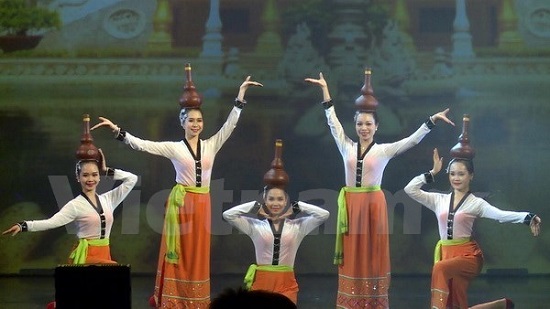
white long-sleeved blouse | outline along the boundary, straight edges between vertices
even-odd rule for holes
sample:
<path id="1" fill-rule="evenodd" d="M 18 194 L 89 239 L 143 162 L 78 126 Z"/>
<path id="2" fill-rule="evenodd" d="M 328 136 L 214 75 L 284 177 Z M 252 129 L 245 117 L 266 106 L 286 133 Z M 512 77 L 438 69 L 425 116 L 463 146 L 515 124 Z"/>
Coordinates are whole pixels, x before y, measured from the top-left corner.
<path id="1" fill-rule="evenodd" d="M 293 267 L 294 265 L 296 254 L 300 244 L 305 236 L 328 219 L 329 215 L 328 211 L 316 206 L 303 202 L 298 202 L 300 211 L 308 215 L 294 219 L 285 218 L 281 231 L 280 246 L 278 260 L 274 262 L 274 241 L 275 237 L 269 220 L 265 219 L 259 219 L 246 216 L 255 206 L 257 202 L 249 202 L 231 208 L 223 213 L 224 219 L 239 230 L 249 236 L 254 243 L 257 265 L 283 265 Z"/>
<path id="2" fill-rule="evenodd" d="M 384 170 L 390 159 L 402 153 L 416 145 L 431 131 L 424 122 L 418 130 L 408 137 L 392 143 L 374 144 L 363 159 L 362 168 L 361 187 L 381 186 L 381 184 Z M 342 126 L 337 117 L 333 106 L 325 110 L 325 114 L 332 134 L 343 160 L 345 168 L 345 178 L 346 186 L 356 186 L 357 163 L 357 151 L 358 143 L 353 141 L 346 135 Z"/>
<path id="3" fill-rule="evenodd" d="M 101 235 L 101 226 L 99 213 L 93 205 L 82 195 L 79 195 L 66 204 L 54 215 L 51 218 L 43 220 L 25 221 L 27 223 L 28 231 L 43 231 L 63 226 L 74 221 L 76 225 L 77 233 L 77 238 L 92 239 L 99 239 Z M 99 201 L 102 207 L 106 220 L 104 238 L 109 238 L 113 222 L 113 212 L 126 197 L 137 183 L 138 177 L 131 173 L 119 169 L 115 169 L 113 179 L 123 181 L 119 186 L 105 193 L 98 195 Z"/>
<path id="4" fill-rule="evenodd" d="M 502 223 L 523 223 L 529 212 L 525 212 L 505 211 L 491 205 L 487 201 L 472 194 L 469 194 L 462 204 L 455 211 L 452 226 L 452 231 L 453 239 L 458 238 L 468 238 L 472 235 L 474 220 L 479 217 L 496 220 Z M 438 222 L 440 237 L 443 240 L 447 239 L 448 231 L 448 222 L 449 208 L 451 200 L 451 193 L 446 193 L 428 192 L 421 190 L 422 186 L 427 183 L 423 174 L 413 178 L 404 189 L 407 194 L 413 199 L 433 211 L 436 215 Z"/>
<path id="5" fill-rule="evenodd" d="M 159 142 L 144 140 L 134 136 L 126 132 L 124 142 L 129 145 L 134 149 L 165 157 L 171 160 L 176 172 L 175 182 L 187 186 L 197 186 L 197 179 L 199 174 L 200 186 L 210 186 L 212 168 L 216 154 L 232 133 L 237 123 L 242 109 L 234 106 L 226 121 L 219 131 L 211 137 L 205 140 L 200 140 L 200 152 L 196 157 L 183 141 L 163 141 Z M 196 165 L 196 161 L 200 161 L 200 169 Z"/>

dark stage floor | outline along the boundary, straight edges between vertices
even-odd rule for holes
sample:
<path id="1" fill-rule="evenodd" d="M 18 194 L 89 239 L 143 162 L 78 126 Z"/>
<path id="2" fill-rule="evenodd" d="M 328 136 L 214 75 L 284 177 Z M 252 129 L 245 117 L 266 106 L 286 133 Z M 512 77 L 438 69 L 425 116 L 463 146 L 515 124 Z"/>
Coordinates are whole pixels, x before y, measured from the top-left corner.
<path id="1" fill-rule="evenodd" d="M 516 305 L 516 309 L 543 309 L 550 308 L 550 276 L 482 276 L 474 280 L 470 288 L 470 303 L 474 304 L 504 297 L 512 298 Z M 0 276 L 0 308 L 7 309 L 42 309 L 53 298 L 55 291 L 53 275 L 24 275 L 20 276 Z M 429 308 L 429 292 L 430 278 L 426 276 L 413 276 L 393 275 L 390 293 L 390 307 L 396 309 L 407 308 Z M 335 308 L 335 299 L 337 284 L 336 275 L 303 275 L 298 277 L 300 288 L 298 307 L 302 309 L 312 309 Z M 154 277 L 150 275 L 141 275 L 133 274 L 132 279 L 132 308 L 139 309 L 148 309 L 147 300 L 151 293 L 154 283 Z M 236 275 L 220 275 L 212 277 L 212 295 L 216 295 L 225 287 L 232 287 L 239 286 L 242 278 Z"/>

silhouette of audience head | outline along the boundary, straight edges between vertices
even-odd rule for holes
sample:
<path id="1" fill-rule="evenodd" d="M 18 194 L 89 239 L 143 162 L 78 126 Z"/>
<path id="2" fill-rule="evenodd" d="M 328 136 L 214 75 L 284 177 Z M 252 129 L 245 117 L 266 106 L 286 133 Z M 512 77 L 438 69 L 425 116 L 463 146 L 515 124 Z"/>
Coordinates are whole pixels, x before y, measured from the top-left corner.
<path id="1" fill-rule="evenodd" d="M 284 295 L 268 291 L 258 290 L 247 290 L 243 288 L 236 289 L 228 288 L 211 300 L 209 308 L 212 309 L 233 309 L 237 308 L 248 309 L 256 308 L 269 309 L 297 309 L 297 306 L 288 298 Z"/>

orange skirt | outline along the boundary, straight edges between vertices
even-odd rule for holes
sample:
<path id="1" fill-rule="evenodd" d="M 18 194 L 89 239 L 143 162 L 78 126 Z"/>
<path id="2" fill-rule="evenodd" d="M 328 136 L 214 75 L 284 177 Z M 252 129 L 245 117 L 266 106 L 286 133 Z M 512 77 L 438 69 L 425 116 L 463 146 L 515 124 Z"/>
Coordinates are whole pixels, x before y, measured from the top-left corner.
<path id="1" fill-rule="evenodd" d="M 467 243 L 459 245 L 452 245 L 442 246 L 442 260 L 434 264 L 432 272 L 431 291 L 431 308 L 437 309 L 454 308 L 458 308 L 463 309 L 468 308 L 467 291 L 470 283 L 481 271 L 483 264 L 483 257 L 482 252 L 475 241 L 472 241 Z"/>
<path id="2" fill-rule="evenodd" d="M 337 304 L 337 308 L 389 308 L 388 292 L 391 278 L 389 241 L 387 207 L 384 192 L 380 190 L 375 192 L 361 193 L 346 192 L 347 213 L 349 226 L 348 233 L 343 235 L 343 262 L 339 267 Z"/>
<path id="3" fill-rule="evenodd" d="M 196 309 L 207 308 L 210 302 L 210 254 L 211 220 L 211 208 L 210 195 L 187 192 L 184 198 L 184 206 L 179 208 L 178 218 L 180 225 L 180 236 L 181 252 L 179 252 L 179 260 L 177 264 L 165 262 L 166 246 L 166 241 L 164 233 L 162 234 L 154 292 L 155 301 L 159 308 L 192 308 Z"/>
<path id="4" fill-rule="evenodd" d="M 254 282 L 252 285 L 251 290 L 263 290 L 277 293 L 282 294 L 289 298 L 296 304 L 297 302 L 297 295 L 299 290 L 297 282 L 295 278 L 294 272 L 280 272 L 257 270 L 255 276 Z"/>
<path id="5" fill-rule="evenodd" d="M 118 263 L 115 261 L 113 261 L 110 252 L 110 246 L 95 246 L 89 245 L 87 250 L 87 254 L 85 264 L 109 264 Z M 68 261 L 69 264 L 73 264 L 73 259 L 69 258 Z M 73 246 L 72 252 L 78 245 L 78 243 Z"/>

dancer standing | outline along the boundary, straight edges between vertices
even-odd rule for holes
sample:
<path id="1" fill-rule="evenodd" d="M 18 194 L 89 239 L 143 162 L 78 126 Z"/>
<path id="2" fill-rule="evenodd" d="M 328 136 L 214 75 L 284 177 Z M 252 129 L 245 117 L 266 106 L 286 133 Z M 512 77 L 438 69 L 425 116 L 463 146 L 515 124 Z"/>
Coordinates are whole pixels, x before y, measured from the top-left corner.
<path id="1" fill-rule="evenodd" d="M 373 140 L 379 124 L 376 109 L 379 103 L 373 95 L 370 70 L 365 71 L 365 83 L 362 89 L 362 94 L 355 102 L 357 110 L 354 118 L 356 131 L 359 141 L 355 142 L 346 135 L 337 117 L 326 81 L 321 72 L 318 79 L 306 78 L 305 81 L 320 86 L 323 94 L 323 104 L 330 129 L 344 162 L 346 186 L 341 189 L 338 202 L 337 236 L 334 263 L 338 265 L 338 285 L 337 308 L 389 308 L 388 292 L 391 278 L 387 208 L 385 197 L 381 189 L 383 172 L 389 160 L 418 144 L 435 125 L 437 121 L 441 120 L 454 125 L 447 117 L 448 109 L 433 115 L 415 132 L 408 137 L 393 143 L 378 144 Z"/>
<path id="2" fill-rule="evenodd" d="M 100 117 L 101 122 L 94 126 L 92 130 L 101 126 L 109 126 L 116 135 L 117 139 L 123 141 L 134 149 L 165 157 L 171 160 L 176 173 L 175 180 L 176 184 L 173 188 L 166 203 L 166 210 L 158 263 L 154 293 L 149 302 L 152 307 L 169 308 L 207 308 L 210 301 L 210 252 L 211 230 L 211 203 L 209 189 L 213 164 L 217 153 L 235 128 L 241 112 L 246 103 L 244 96 L 249 86 L 262 86 L 262 84 L 251 80 L 249 75 L 241 85 L 234 106 L 222 128 L 210 138 L 202 140 L 199 136 L 203 129 L 203 118 L 201 108 L 202 100 L 191 79 L 191 67 L 186 65 L 187 81 L 180 103 L 180 121 L 184 131 L 184 139 L 176 142 L 167 141 L 159 142 L 140 139 L 123 130 L 107 118 Z"/>

